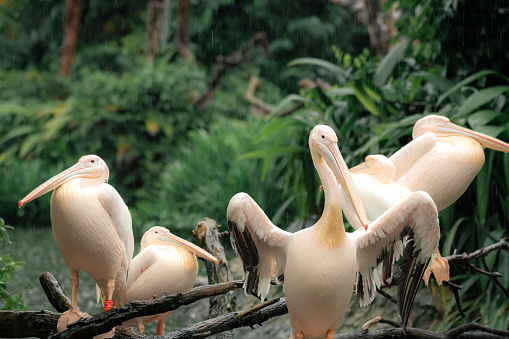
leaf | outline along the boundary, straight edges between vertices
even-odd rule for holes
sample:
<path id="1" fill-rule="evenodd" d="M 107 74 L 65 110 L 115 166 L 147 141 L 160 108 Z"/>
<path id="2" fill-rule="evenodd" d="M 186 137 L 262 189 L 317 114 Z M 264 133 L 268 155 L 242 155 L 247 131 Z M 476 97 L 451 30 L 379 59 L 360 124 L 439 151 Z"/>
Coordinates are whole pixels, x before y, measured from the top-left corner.
<path id="1" fill-rule="evenodd" d="M 488 124 L 488 123 L 497 117 L 503 115 L 499 112 L 498 112 L 491 110 L 482 110 L 470 115 L 469 116 L 467 120 L 469 125 L 472 129 L 475 129 Z"/>
<path id="2" fill-rule="evenodd" d="M 490 125 L 486 126 L 480 126 L 476 128 L 476 131 L 493 137 L 496 138 L 499 134 L 503 133 L 506 129 L 505 127 L 501 126 L 493 126 Z"/>
<path id="3" fill-rule="evenodd" d="M 453 93 L 457 91 L 466 85 L 481 77 L 492 74 L 496 73 L 496 72 L 489 70 L 484 70 L 476 73 L 464 79 L 455 85 L 453 86 L 439 97 L 437 102 L 436 105 L 438 106 L 448 97 Z"/>
<path id="4" fill-rule="evenodd" d="M 23 135 L 31 133 L 34 129 L 33 126 L 28 125 L 26 126 L 20 126 L 9 131 L 10 132 L 4 135 L 4 136 L 0 138 L 0 145 L 1 145 L 12 139 L 16 138 Z"/>
<path id="5" fill-rule="evenodd" d="M 264 159 L 268 157 L 280 156 L 304 152 L 306 151 L 306 148 L 299 146 L 279 146 L 275 147 L 267 148 L 249 152 L 239 157 L 241 159 L 246 159 L 251 158 Z"/>
<path id="6" fill-rule="evenodd" d="M 326 69 L 330 71 L 340 78 L 341 82 L 345 80 L 347 76 L 347 71 L 341 67 L 334 64 L 328 61 L 316 58 L 300 58 L 291 61 L 286 65 L 289 67 L 300 65 L 313 65 L 321 67 Z"/>
<path id="7" fill-rule="evenodd" d="M 287 96 L 274 108 L 274 109 L 271 113 L 270 117 L 269 119 L 273 118 L 289 104 L 295 101 L 300 102 L 305 102 L 311 104 L 314 102 L 302 96 L 295 94 L 291 94 Z"/>
<path id="8" fill-rule="evenodd" d="M 288 207 L 292 202 L 294 199 L 302 195 L 302 193 L 296 193 L 292 195 L 287 199 L 286 199 L 284 203 L 280 206 L 271 219 L 271 220 L 275 225 L 279 224 L 280 220 L 284 213 L 288 208 Z"/>
<path id="9" fill-rule="evenodd" d="M 336 88 L 332 89 L 327 92 L 329 96 L 345 96 L 354 95 L 354 91 L 349 87 L 339 87 L 341 88 Z"/>
<path id="10" fill-rule="evenodd" d="M 44 137 L 42 133 L 36 133 L 38 134 L 33 134 L 27 137 L 22 144 L 19 151 L 19 157 L 22 158 L 26 157 L 27 154 L 37 145 L 43 142 Z"/>
<path id="11" fill-rule="evenodd" d="M 390 123 L 385 123 L 376 125 L 376 128 L 379 129 L 383 130 L 390 129 L 397 129 L 413 125 L 420 119 L 424 117 L 424 115 L 422 114 L 415 114 L 403 118 L 396 122 Z"/>
<path id="12" fill-rule="evenodd" d="M 404 59 L 406 50 L 410 44 L 410 39 L 405 39 L 391 50 L 381 61 L 378 66 L 375 72 L 373 79 L 373 83 L 378 87 L 382 87 L 393 72 L 395 67 L 400 61 Z"/>
<path id="13" fill-rule="evenodd" d="M 483 105 L 489 102 L 499 95 L 509 90 L 509 86 L 496 86 L 483 89 L 478 91 L 469 96 L 460 108 L 458 112 L 455 116 L 457 118 L 465 116 L 477 109 Z"/>
<path id="14" fill-rule="evenodd" d="M 422 77 L 414 76 L 413 78 L 412 76 L 411 89 L 409 95 L 409 101 L 413 101 L 414 98 L 418 88 L 419 88 L 422 82 Z"/>
<path id="15" fill-rule="evenodd" d="M 441 254 L 444 256 L 453 254 L 452 253 L 452 244 L 453 242 L 458 228 L 462 222 L 468 219 L 469 218 L 463 217 L 456 221 L 447 234 L 444 244 L 441 249 Z"/>
<path id="16" fill-rule="evenodd" d="M 486 160 L 484 165 L 478 174 L 476 179 L 477 197 L 477 206 L 479 222 L 481 227 L 485 227 L 488 209 L 489 201 L 489 186 L 491 171 L 492 166 L 495 152 L 491 150 L 486 150 Z"/>
<path id="17" fill-rule="evenodd" d="M 364 107 L 367 110 L 371 113 L 376 116 L 380 116 L 380 112 L 379 111 L 378 106 L 367 94 L 364 90 L 356 86 L 355 84 L 351 83 L 349 86 L 353 89 L 354 93 L 355 96 Z"/>
<path id="18" fill-rule="evenodd" d="M 438 75 L 431 73 L 419 72 L 414 75 L 420 77 L 434 85 L 437 89 L 443 92 L 445 92 L 450 89 L 453 85 L 453 83 L 449 80 L 439 75 Z"/>
<path id="19" fill-rule="evenodd" d="M 6 162 L 6 161 L 14 156 L 18 149 L 18 145 L 13 145 L 1 153 L 0 154 L 0 164 L 2 164 Z"/>
<path id="20" fill-rule="evenodd" d="M 278 119 L 274 119 L 269 122 L 263 126 L 259 132 L 254 136 L 254 142 L 258 143 L 263 139 L 282 130 L 286 129 L 292 126 L 301 124 L 303 123 L 295 119 L 285 118 Z"/>

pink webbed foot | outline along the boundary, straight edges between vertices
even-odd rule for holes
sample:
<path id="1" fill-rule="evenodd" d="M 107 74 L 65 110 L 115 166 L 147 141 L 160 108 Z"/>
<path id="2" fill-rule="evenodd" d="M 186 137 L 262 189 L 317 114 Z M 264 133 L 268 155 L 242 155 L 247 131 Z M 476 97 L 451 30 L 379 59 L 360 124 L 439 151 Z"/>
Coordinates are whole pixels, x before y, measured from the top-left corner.
<path id="1" fill-rule="evenodd" d="M 429 279 L 432 272 L 439 286 L 441 285 L 443 281 L 449 281 L 450 277 L 449 273 L 450 271 L 450 267 L 447 260 L 442 257 L 437 250 L 435 260 L 431 264 L 426 270 L 423 276 L 423 279 L 426 287 L 427 285 L 428 287 Z"/>
<path id="2" fill-rule="evenodd" d="M 72 308 L 72 306 L 68 311 L 64 312 L 57 322 L 57 328 L 58 332 L 61 332 L 67 329 L 68 325 L 74 322 L 75 322 L 81 318 L 86 318 L 91 316 L 89 314 L 85 312 L 81 312 L 79 308 L 77 307 Z"/>

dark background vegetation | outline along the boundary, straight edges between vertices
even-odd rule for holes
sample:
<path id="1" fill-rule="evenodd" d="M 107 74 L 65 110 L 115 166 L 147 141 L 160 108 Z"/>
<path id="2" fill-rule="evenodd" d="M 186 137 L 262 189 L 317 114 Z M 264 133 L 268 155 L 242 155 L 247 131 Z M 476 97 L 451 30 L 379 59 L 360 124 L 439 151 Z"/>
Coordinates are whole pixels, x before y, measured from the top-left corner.
<path id="1" fill-rule="evenodd" d="M 250 194 L 274 222 L 284 228 L 296 221 L 314 220 L 320 213 L 323 197 L 307 148 L 308 133 L 316 123 L 330 124 L 338 133 L 340 149 L 351 167 L 363 161 L 365 155 L 379 153 L 388 156 L 410 140 L 413 123 L 424 115 L 433 113 L 449 116 L 452 121 L 509 142 L 509 48 L 509 1 L 456 0 L 346 1 L 193 0 L 169 2 L 168 38 L 155 55 L 147 56 L 147 1 L 81 1 L 81 15 L 74 61 L 69 75 L 62 75 L 60 53 L 63 37 L 64 1 L 48 0 L 0 0 L 0 175 L 3 184 L 0 196 L 0 237 L 8 247 L 7 225 L 49 227 L 49 195 L 18 209 L 16 202 L 45 180 L 73 164 L 84 154 L 99 154 L 110 167 L 110 179 L 131 210 L 136 238 L 153 225 L 162 225 L 181 236 L 190 238 L 190 231 L 201 217 L 210 217 L 225 225 L 225 210 L 231 196 L 242 190 Z M 508 235 L 509 203 L 509 156 L 486 150 L 486 165 L 461 199 L 441 213 L 441 254 L 475 250 Z M 441 287 L 437 307 L 444 319 L 432 328 L 443 330 L 482 315 L 482 322 L 498 328 L 509 328 L 509 303 L 499 288 L 485 277 L 458 270 L 452 272 L 452 281 L 464 285 L 461 294 L 468 317 L 460 318 L 451 295 Z M 259 31 L 266 34 L 267 49 L 257 45 L 247 51 L 238 63 L 225 69 L 205 104 L 198 104 L 222 66 L 217 56 L 229 56 L 239 50 Z M 0 259 L 0 306 L 6 309 L 23 307 L 20 295 L 10 295 L 8 281 L 16 266 L 5 254 Z M 376 40 L 368 34 L 377 22 L 389 23 L 382 16 L 392 6 L 399 6 L 393 33 Z M 503 273 L 502 286 L 509 286 L 509 253 L 492 253 L 486 258 L 489 269 Z M 256 97 L 275 108 L 254 116 L 258 110 L 243 99 L 251 76 L 259 78 Z M 176 37 L 181 19 L 188 23 L 189 41 L 183 50 Z M 178 16 L 178 7 L 186 1 L 191 7 L 190 17 Z M 365 2 L 377 11 L 378 21 L 366 16 Z"/>

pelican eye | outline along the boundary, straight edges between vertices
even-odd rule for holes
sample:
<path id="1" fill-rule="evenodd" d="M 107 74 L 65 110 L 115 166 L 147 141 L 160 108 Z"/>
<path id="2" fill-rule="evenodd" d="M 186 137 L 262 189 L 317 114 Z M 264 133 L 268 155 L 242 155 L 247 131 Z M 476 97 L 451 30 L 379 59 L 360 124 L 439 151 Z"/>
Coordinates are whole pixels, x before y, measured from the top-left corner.
<path id="1" fill-rule="evenodd" d="M 323 138 L 321 139 L 325 139 L 325 135 L 320 136 Z"/>

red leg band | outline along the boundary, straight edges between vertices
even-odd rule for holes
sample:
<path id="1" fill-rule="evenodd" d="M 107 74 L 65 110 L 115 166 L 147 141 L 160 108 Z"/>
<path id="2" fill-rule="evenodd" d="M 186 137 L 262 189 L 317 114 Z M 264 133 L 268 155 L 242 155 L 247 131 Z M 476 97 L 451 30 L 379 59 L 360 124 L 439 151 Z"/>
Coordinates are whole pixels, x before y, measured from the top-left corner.
<path id="1" fill-rule="evenodd" d="M 113 300 L 105 300 L 104 303 L 104 311 L 107 311 L 113 308 Z"/>

